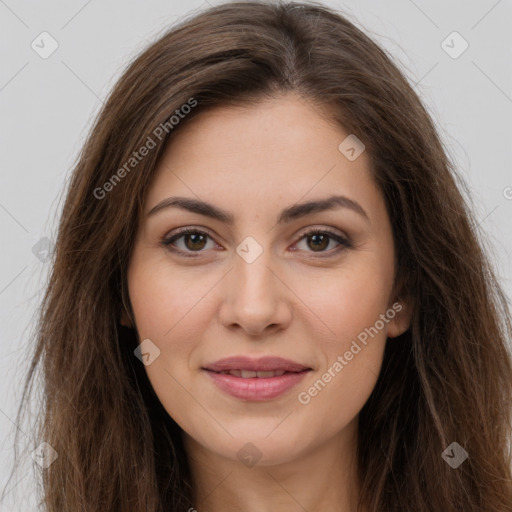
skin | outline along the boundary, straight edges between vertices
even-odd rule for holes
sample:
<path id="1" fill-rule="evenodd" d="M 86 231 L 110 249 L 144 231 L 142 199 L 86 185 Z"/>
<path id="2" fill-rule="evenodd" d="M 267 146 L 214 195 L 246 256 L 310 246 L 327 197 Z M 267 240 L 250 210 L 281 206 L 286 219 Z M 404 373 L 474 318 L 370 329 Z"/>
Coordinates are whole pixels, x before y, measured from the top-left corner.
<path id="1" fill-rule="evenodd" d="M 199 512 L 355 511 L 358 486 L 355 463 L 358 415 L 375 386 L 387 340 L 404 332 L 410 324 L 409 306 L 402 300 L 400 313 L 387 323 L 307 404 L 299 403 L 298 394 L 307 390 L 344 354 L 361 332 L 373 325 L 398 299 L 394 284 L 395 258 L 391 227 L 383 198 L 371 176 L 367 153 L 350 162 L 337 148 L 349 134 L 331 122 L 302 97 L 289 94 L 245 108 L 221 107 L 200 114 L 174 134 L 150 186 L 128 271 L 128 289 L 140 341 L 148 338 L 160 349 L 160 355 L 144 368 L 162 405 L 182 428 L 194 479 L 195 507 Z M 267 401 L 243 401 L 221 392 L 201 367 L 222 358 L 241 354 L 254 357 L 274 354 L 313 368 L 300 384 L 278 397 Z M 346 196 L 363 207 L 369 219 L 346 207 L 313 213 L 281 225 L 276 222 L 282 209 L 302 202 L 326 198 L 334 193 Z M 171 206 L 147 217 L 147 213 L 158 203 L 172 195 L 204 200 L 234 214 L 234 225 Z M 174 253 L 159 242 L 185 226 L 212 233 L 207 239 L 181 237 L 173 242 L 177 250 L 200 255 L 188 258 Z M 316 244 L 301 233 L 314 227 L 318 232 L 327 227 L 351 241 L 353 247 L 344 247 L 331 238 Z M 247 236 L 253 236 L 264 252 L 250 264 L 235 251 Z M 236 455 L 248 442 L 256 447 L 261 457 L 253 467 L 245 466 Z M 131 325 L 127 316 L 121 322 Z"/>

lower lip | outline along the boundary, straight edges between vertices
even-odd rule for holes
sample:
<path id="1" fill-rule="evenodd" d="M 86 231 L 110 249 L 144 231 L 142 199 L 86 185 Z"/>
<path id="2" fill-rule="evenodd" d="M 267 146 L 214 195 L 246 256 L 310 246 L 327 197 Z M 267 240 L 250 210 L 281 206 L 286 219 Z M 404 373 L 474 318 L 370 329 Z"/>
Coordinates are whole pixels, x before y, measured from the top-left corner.
<path id="1" fill-rule="evenodd" d="M 228 374 L 217 373 L 206 369 L 205 371 L 219 388 L 226 393 L 236 398 L 249 401 L 260 401 L 273 399 L 281 395 L 299 383 L 305 376 L 309 370 L 305 370 L 301 372 L 294 372 L 286 373 L 282 375 L 268 378 L 244 378 L 238 377 Z"/>

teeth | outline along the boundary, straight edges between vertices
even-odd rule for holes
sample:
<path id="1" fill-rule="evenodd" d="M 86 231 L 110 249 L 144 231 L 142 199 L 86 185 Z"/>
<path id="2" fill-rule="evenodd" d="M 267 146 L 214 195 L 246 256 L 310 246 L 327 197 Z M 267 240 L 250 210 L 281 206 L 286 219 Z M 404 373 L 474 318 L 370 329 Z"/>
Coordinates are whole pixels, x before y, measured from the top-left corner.
<path id="1" fill-rule="evenodd" d="M 237 377 L 246 378 L 270 378 L 283 375 L 286 371 L 261 371 L 239 370 L 232 370 L 228 371 L 222 371 L 221 373 L 225 374 L 229 374 Z"/>
<path id="2" fill-rule="evenodd" d="M 257 374 L 258 378 L 268 378 L 282 375 L 286 372 L 282 371 L 258 371 Z"/>

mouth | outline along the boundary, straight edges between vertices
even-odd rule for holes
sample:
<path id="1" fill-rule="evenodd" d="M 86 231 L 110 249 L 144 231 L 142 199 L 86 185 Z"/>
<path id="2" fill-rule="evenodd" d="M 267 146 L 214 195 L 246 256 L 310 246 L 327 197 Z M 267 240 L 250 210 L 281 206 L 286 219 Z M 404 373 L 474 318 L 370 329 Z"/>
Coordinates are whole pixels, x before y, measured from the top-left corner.
<path id="1" fill-rule="evenodd" d="M 246 379 L 249 378 L 268 378 L 277 377 L 282 375 L 286 373 L 296 373 L 294 372 L 285 372 L 284 370 L 274 371 L 263 371 L 241 370 L 229 370 L 218 372 L 213 373 L 218 373 L 226 375 L 231 375 L 237 377 Z"/>
<path id="2" fill-rule="evenodd" d="M 300 382 L 312 368 L 289 360 L 275 357 L 266 357 L 258 359 L 252 359 L 244 357 L 233 357 L 218 361 L 201 369 L 212 379 L 214 384 L 223 392 L 238 399 L 248 401 L 261 401 L 273 399 L 285 393 Z"/>

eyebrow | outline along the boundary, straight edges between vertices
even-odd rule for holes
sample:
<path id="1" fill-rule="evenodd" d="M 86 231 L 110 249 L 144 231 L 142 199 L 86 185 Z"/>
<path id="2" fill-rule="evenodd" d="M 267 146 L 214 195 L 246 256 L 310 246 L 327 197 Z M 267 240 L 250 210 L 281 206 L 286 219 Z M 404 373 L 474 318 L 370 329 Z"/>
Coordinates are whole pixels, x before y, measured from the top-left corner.
<path id="1" fill-rule="evenodd" d="M 369 223 L 370 221 L 369 216 L 360 204 L 353 200 L 345 196 L 339 195 L 335 195 L 322 199 L 296 204 L 282 210 L 277 223 L 282 224 L 305 216 L 309 214 L 330 210 L 342 207 L 350 209 L 363 217 Z M 201 200 L 183 197 L 170 197 L 161 201 L 150 210 L 147 215 L 149 217 L 154 215 L 158 212 L 171 207 L 179 208 L 194 213 L 209 217 L 220 221 L 229 225 L 233 225 L 235 219 L 233 214 L 223 209 Z"/>

